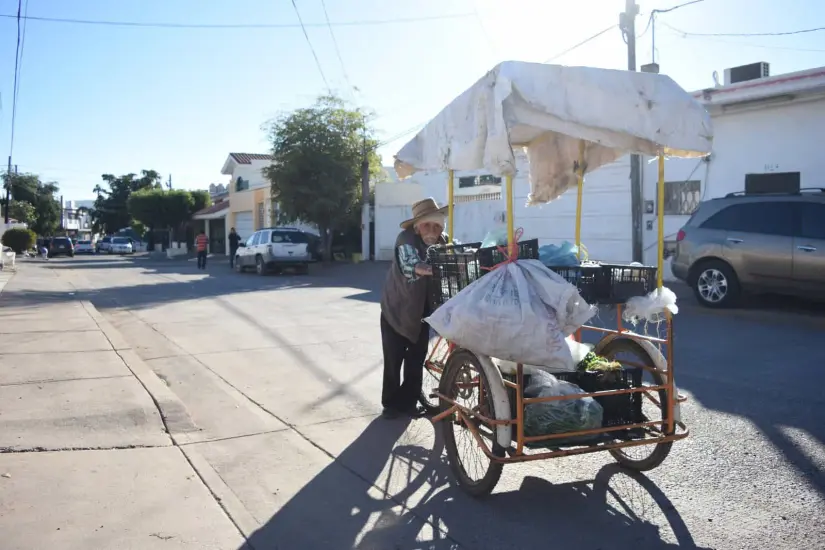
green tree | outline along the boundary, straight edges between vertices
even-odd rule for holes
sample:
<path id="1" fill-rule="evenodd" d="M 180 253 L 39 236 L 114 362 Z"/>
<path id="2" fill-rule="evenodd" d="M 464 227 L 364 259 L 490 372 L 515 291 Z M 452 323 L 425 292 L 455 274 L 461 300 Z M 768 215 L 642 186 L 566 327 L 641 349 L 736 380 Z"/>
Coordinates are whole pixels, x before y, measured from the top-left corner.
<path id="1" fill-rule="evenodd" d="M 61 211 L 57 196 L 60 189 L 56 182 L 42 182 L 38 175 L 29 173 L 5 174 L 4 185 L 10 187 L 11 196 L 13 200 L 11 204 L 14 209 L 14 202 L 29 203 L 34 209 L 33 215 L 26 221 L 32 230 L 41 235 L 48 235 L 54 232 L 60 224 Z M 31 214 L 24 205 L 18 213 Z M 8 214 L 13 217 L 11 209 Z"/>
<path id="2" fill-rule="evenodd" d="M 188 191 L 175 189 L 166 190 L 162 188 L 148 188 L 133 192 L 130 196 L 127 204 L 129 215 L 136 221 L 141 223 L 152 230 L 163 229 L 172 229 L 174 237 L 175 230 L 179 229 L 189 221 L 196 205 L 192 193 Z"/>
<path id="3" fill-rule="evenodd" d="M 317 225 L 321 236 L 324 259 L 330 260 L 333 233 L 343 230 L 351 219 L 360 197 L 361 163 L 367 150 L 371 173 L 380 170 L 380 159 L 375 152 L 377 145 L 367 121 L 367 115 L 360 110 L 349 108 L 345 102 L 335 96 L 321 96 L 311 107 L 299 109 L 283 115 L 269 123 L 269 137 L 272 147 L 273 163 L 264 170 L 265 177 L 270 181 L 272 196 L 278 198 L 280 222 L 302 221 Z"/>
<path id="4" fill-rule="evenodd" d="M 35 222 L 36 218 L 36 211 L 34 206 L 30 203 L 26 201 L 12 200 L 9 207 L 9 217 L 23 223 L 31 224 Z"/>
<path id="5" fill-rule="evenodd" d="M 146 189 L 161 189 L 161 177 L 159 173 L 153 170 L 141 170 L 141 176 L 131 173 L 117 177 L 111 174 L 103 174 L 101 177 L 106 186 L 96 185 L 93 191 L 97 195 L 91 214 L 94 230 L 112 233 L 124 228 L 131 227 L 133 219 L 129 212 L 128 204 L 129 198 L 135 192 Z"/>
<path id="6" fill-rule="evenodd" d="M 14 250 L 17 254 L 21 254 L 22 252 L 31 248 L 34 244 L 36 240 L 36 235 L 32 230 L 19 227 L 15 227 L 5 231 L 2 236 L 2 244 Z"/>
<path id="7" fill-rule="evenodd" d="M 212 204 L 211 198 L 208 191 L 197 190 L 190 192 L 193 200 L 192 213 L 193 214 L 198 211 L 208 207 Z"/>

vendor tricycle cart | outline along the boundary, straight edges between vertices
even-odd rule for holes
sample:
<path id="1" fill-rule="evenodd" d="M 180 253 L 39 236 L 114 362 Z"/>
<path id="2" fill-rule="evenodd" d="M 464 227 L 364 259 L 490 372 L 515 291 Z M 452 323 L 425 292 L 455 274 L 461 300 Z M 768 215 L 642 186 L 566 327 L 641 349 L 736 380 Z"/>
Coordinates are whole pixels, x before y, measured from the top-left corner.
<path id="1" fill-rule="evenodd" d="M 538 258 L 538 240 L 519 241 L 513 214 L 513 179 L 516 174 L 516 149 L 527 151 L 531 189 L 528 204 L 548 203 L 575 186 L 577 193 L 575 237 L 577 250 L 581 250 L 582 193 L 585 174 L 632 152 L 658 158 L 658 250 L 656 266 L 585 263 L 573 266 L 549 267 L 576 286 L 587 303 L 615 306 L 616 328 L 584 326 L 570 337 L 581 343 L 584 330 L 601 336 L 574 372 L 553 372 L 554 377 L 579 385 L 586 393 L 545 397 L 524 396 L 530 377 L 543 368 L 501 361 L 440 339 L 426 364 L 429 373 L 440 380 L 437 388 L 426 388 L 421 400 L 438 399 L 432 422 L 442 429 L 450 466 L 460 486 L 473 496 L 484 496 L 494 489 L 504 464 L 607 451 L 624 467 L 640 471 L 653 469 L 665 460 L 674 442 L 689 436 L 679 414 L 680 397 L 674 382 L 673 327 L 670 310 L 664 307 L 649 316 L 663 323 L 664 335 L 649 336 L 629 329 L 623 314 L 627 300 L 645 296 L 654 303 L 668 292 L 662 285 L 664 249 L 664 157 L 701 157 L 710 153 L 712 138 L 711 120 L 702 106 L 668 77 L 655 74 L 514 62 L 501 63 L 444 109 L 397 153 L 395 167 L 401 179 L 421 170 L 448 172 L 448 234 L 452 239 L 454 216 L 453 183 L 455 170 L 484 170 L 504 178 L 507 219 L 507 249 L 453 244 L 429 250 L 434 273 L 433 308 L 454 297 L 502 261 Z M 605 412 L 599 428 L 542 434 L 525 434 L 525 411 L 539 403 L 590 398 L 599 402 Z M 586 366 L 592 359 L 618 367 L 609 376 Z"/>

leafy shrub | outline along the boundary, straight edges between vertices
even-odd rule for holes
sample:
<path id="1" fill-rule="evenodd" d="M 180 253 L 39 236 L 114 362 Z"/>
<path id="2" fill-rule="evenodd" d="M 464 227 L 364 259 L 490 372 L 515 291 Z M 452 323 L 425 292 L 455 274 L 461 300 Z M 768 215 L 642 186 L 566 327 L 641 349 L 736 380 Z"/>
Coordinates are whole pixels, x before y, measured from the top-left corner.
<path id="1" fill-rule="evenodd" d="M 3 233 L 2 238 L 2 244 L 14 250 L 17 254 L 21 254 L 22 252 L 31 248 L 34 244 L 36 240 L 36 235 L 32 230 L 25 228 L 10 228 Z"/>

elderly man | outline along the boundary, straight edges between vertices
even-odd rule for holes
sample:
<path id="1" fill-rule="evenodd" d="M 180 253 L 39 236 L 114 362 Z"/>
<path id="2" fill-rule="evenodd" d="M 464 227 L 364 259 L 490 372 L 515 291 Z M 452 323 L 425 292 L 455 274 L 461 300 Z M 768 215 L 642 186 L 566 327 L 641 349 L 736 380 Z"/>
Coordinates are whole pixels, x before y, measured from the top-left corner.
<path id="1" fill-rule="evenodd" d="M 416 405 L 422 392 L 423 368 L 428 349 L 429 326 L 421 320 L 431 314 L 429 300 L 432 270 L 425 260 L 428 246 L 447 242 L 443 234 L 446 208 L 439 208 L 434 199 L 427 198 L 412 205 L 413 217 L 399 225 L 403 229 L 396 240 L 394 257 L 386 280 L 381 301 L 381 329 L 384 363 L 382 399 L 383 417 L 392 418 L 401 415 L 416 417 L 423 413 Z M 403 384 L 400 378 L 403 363 Z"/>

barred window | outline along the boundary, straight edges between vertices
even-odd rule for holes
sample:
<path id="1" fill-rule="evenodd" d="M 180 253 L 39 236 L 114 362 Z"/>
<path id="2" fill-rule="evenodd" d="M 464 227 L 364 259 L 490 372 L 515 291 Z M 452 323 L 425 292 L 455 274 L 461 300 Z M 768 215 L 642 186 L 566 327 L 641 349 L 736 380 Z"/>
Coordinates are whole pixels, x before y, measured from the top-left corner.
<path id="1" fill-rule="evenodd" d="M 465 188 L 483 185 L 500 185 L 502 181 L 502 178 L 487 174 L 487 175 L 459 177 L 459 188 Z"/>
<path id="2" fill-rule="evenodd" d="M 682 181 L 665 182 L 664 215 L 691 215 L 697 208 L 701 200 L 701 181 L 697 180 Z"/>

